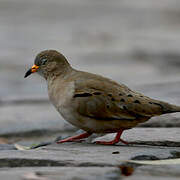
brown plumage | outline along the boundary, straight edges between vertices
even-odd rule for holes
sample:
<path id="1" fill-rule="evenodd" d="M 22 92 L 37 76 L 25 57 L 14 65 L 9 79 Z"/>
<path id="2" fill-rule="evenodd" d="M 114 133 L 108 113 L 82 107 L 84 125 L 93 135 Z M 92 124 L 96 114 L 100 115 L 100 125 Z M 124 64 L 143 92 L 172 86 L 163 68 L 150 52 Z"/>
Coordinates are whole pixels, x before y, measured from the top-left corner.
<path id="1" fill-rule="evenodd" d="M 123 131 L 134 127 L 138 124 L 146 121 L 152 117 L 168 113 L 180 112 L 180 107 L 156 100 L 150 98 L 134 91 L 133 91 L 123 84 L 119 84 L 107 78 L 94 74 L 75 70 L 70 65 L 64 56 L 58 52 L 53 50 L 47 50 L 38 54 L 35 60 L 35 65 L 26 73 L 25 77 L 36 71 L 40 74 L 47 80 L 49 97 L 51 101 L 63 117 L 66 120 L 72 124 L 86 131 L 86 133 L 59 141 L 59 143 L 70 141 L 75 141 L 81 138 L 85 138 L 89 136 L 93 133 L 106 133 L 117 132 L 116 138 L 109 142 L 96 142 L 102 144 L 114 144 L 120 141 L 124 142 L 120 137 Z"/>

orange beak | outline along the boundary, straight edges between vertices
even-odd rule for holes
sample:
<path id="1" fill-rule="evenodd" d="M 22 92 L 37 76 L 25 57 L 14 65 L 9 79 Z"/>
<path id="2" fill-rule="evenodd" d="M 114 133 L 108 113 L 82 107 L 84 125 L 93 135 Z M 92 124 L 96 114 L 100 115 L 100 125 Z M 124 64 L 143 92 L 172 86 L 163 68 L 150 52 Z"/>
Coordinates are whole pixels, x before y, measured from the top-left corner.
<path id="1" fill-rule="evenodd" d="M 39 68 L 39 66 L 35 65 L 34 65 L 30 68 L 32 69 L 29 69 L 26 73 L 24 77 L 25 78 L 32 74 L 32 73 L 37 72 L 37 71 Z"/>

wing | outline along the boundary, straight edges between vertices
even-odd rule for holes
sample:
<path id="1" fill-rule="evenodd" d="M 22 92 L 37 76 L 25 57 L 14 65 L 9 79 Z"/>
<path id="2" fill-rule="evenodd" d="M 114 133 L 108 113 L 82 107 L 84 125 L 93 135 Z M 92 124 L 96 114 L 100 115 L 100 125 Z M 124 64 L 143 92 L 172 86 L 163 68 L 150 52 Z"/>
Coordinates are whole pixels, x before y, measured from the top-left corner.
<path id="1" fill-rule="evenodd" d="M 97 119 L 110 120 L 117 119 L 129 120 L 133 120 L 137 119 L 141 117 L 147 117 L 147 119 L 153 116 L 163 114 L 163 108 L 162 102 L 154 100 L 143 95 L 139 93 L 134 92 L 124 85 L 123 85 L 102 77 L 96 76 L 96 78 L 93 78 L 79 81 L 77 80 L 75 84 L 75 90 L 73 98 L 77 106 L 77 110 L 81 115 Z"/>

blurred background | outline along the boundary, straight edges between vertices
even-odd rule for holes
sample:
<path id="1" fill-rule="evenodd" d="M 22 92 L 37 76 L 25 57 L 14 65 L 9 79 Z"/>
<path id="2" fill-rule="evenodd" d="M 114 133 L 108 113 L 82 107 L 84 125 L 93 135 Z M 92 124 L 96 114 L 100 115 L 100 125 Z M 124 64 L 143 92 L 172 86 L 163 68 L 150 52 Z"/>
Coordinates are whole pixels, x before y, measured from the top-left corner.
<path id="1" fill-rule="evenodd" d="M 137 90 L 148 96 L 180 105 L 180 0 L 157 0 L 155 1 L 143 0 L 57 0 L 0 0 L 0 80 L 1 84 L 0 89 L 0 121 L 1 125 L 0 132 L 0 137 L 11 137 L 30 136 L 39 134 L 44 135 L 56 133 L 67 133 L 73 131 L 72 127 L 64 121 L 48 101 L 48 99 L 45 81 L 36 74 L 26 79 L 23 78 L 26 70 L 32 66 L 36 54 L 45 49 L 56 49 L 65 55 L 68 59 L 72 66 L 78 69 L 92 72 L 106 76 L 127 85 L 132 89 Z M 163 116 L 155 118 L 142 126 L 166 126 L 171 127 L 176 126 L 180 126 L 180 114 L 176 114 Z"/>

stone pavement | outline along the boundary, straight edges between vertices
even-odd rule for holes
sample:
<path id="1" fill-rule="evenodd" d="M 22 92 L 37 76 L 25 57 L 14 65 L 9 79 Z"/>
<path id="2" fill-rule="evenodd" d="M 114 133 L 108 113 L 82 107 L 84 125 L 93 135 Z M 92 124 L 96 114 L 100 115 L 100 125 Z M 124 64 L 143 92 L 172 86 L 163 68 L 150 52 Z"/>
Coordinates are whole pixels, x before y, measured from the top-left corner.
<path id="1" fill-rule="evenodd" d="M 54 143 L 51 145 L 32 150 L 0 150 L 0 177 L 4 179 L 12 179 L 41 180 L 69 179 L 67 180 L 82 179 L 93 180 L 98 179 L 109 180 L 124 179 L 126 176 L 126 179 L 164 179 L 179 179 L 180 175 L 180 164 L 174 165 L 169 164 L 167 165 L 139 165 L 125 162 L 125 160 L 154 160 L 167 159 L 180 158 L 180 133 L 179 128 L 135 128 L 124 133 L 124 139 L 128 139 L 130 141 L 135 141 L 137 142 L 129 146 L 120 144 L 112 146 L 98 145 L 91 143 L 84 142 L 80 143 L 72 143 L 56 144 Z M 100 138 L 107 140 L 114 135 L 110 134 Z"/>

